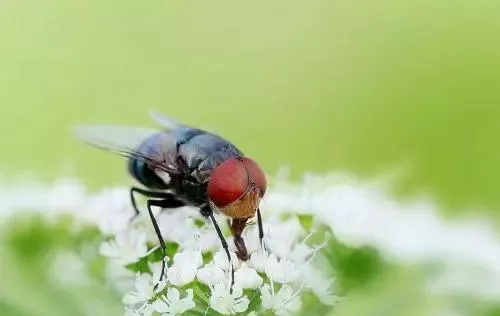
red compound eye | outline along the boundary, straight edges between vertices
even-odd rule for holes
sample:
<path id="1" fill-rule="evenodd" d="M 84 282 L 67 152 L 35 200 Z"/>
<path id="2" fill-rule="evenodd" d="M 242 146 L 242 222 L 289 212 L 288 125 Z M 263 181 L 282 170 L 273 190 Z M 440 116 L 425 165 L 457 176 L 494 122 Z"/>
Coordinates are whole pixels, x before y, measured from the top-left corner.
<path id="1" fill-rule="evenodd" d="M 212 173 L 207 189 L 208 196 L 213 203 L 218 207 L 224 207 L 236 201 L 247 191 L 249 182 L 247 171 L 243 162 L 237 159 L 229 159 L 220 164 Z"/>
<path id="2" fill-rule="evenodd" d="M 259 189 L 262 197 L 265 193 L 267 188 L 267 180 L 265 174 L 255 161 L 247 157 L 243 157 L 243 162 L 251 178 Z"/>
<path id="3" fill-rule="evenodd" d="M 213 172 L 207 188 L 208 198 L 218 207 L 224 207 L 238 200 L 248 190 L 250 182 L 254 182 L 257 187 L 260 191 L 261 196 L 263 196 L 267 188 L 267 182 L 265 174 L 255 161 L 246 157 L 239 159 L 228 159 L 218 166 Z"/>

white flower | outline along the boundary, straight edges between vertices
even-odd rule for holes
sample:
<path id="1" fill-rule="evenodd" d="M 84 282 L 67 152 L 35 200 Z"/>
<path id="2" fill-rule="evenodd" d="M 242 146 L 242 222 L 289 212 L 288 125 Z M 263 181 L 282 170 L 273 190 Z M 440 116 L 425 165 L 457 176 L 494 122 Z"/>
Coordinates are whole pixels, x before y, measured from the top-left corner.
<path id="1" fill-rule="evenodd" d="M 328 305 L 334 305 L 340 298 L 333 294 L 334 279 L 328 277 L 322 273 L 316 268 L 309 266 L 305 271 L 305 281 L 307 285 L 323 304 Z"/>
<path id="2" fill-rule="evenodd" d="M 213 286 L 221 282 L 227 282 L 231 277 L 230 271 L 225 271 L 213 265 L 209 265 L 205 267 L 198 270 L 197 277 L 199 281 L 209 286 Z M 235 283 L 243 289 L 255 289 L 260 287 L 263 281 L 261 277 L 257 273 L 254 269 L 246 266 L 242 266 L 237 270 L 235 272 L 234 277 Z"/>
<path id="3" fill-rule="evenodd" d="M 136 230 L 127 230 L 117 234 L 114 240 L 102 243 L 99 250 L 100 254 L 120 264 L 125 265 L 137 262 L 141 258 L 148 254 L 148 249 L 146 244 L 147 236 L 145 232 L 140 232 Z"/>
<path id="4" fill-rule="evenodd" d="M 152 279 L 155 280 L 160 280 L 162 270 L 163 266 L 163 261 L 160 261 L 156 262 L 149 262 L 148 265 L 152 273 Z M 165 271 L 167 271 L 168 267 L 166 263 L 170 261 L 170 259 L 168 256 L 164 258 L 165 264 Z M 165 278 L 164 276 L 163 281 Z"/>
<path id="5" fill-rule="evenodd" d="M 300 273 L 293 262 L 285 258 L 279 259 L 273 254 L 271 254 L 268 259 L 265 269 L 266 275 L 272 280 L 281 283 L 287 283 L 296 281 L 299 277 Z"/>
<path id="6" fill-rule="evenodd" d="M 222 282 L 212 287 L 211 291 L 212 291 L 210 299 L 210 307 L 216 311 L 224 315 L 229 315 L 243 312 L 247 310 L 249 303 L 249 299 L 243 293 L 242 289 L 238 285 L 234 284 L 232 294 L 230 293 L 229 286 L 227 286 Z"/>
<path id="7" fill-rule="evenodd" d="M 197 277 L 199 281 L 210 286 L 215 286 L 216 284 L 230 280 L 231 276 L 227 256 L 224 251 L 219 251 L 214 255 L 213 262 L 198 270 Z M 235 254 L 231 252 L 233 266 L 235 267 L 234 277 L 235 283 L 243 289 L 254 289 L 259 288 L 263 281 L 256 271 L 244 263 L 240 264 Z"/>
<path id="8" fill-rule="evenodd" d="M 262 273 L 266 271 L 265 270 L 268 260 L 269 256 L 267 252 L 265 251 L 259 251 L 252 254 L 249 262 L 252 267 L 257 271 Z"/>
<path id="9" fill-rule="evenodd" d="M 139 311 L 141 316 L 152 316 L 153 312 L 153 309 L 151 304 L 145 304 Z"/>
<path id="10" fill-rule="evenodd" d="M 229 271 L 229 261 L 226 252 L 223 250 L 219 250 L 214 254 L 213 259 L 214 265 L 221 269 L 225 271 Z M 231 263 L 235 271 L 239 268 L 240 264 L 240 262 L 237 256 L 234 252 L 230 252 L 231 259 Z"/>
<path id="11" fill-rule="evenodd" d="M 190 309 L 194 308 L 195 304 L 193 300 L 193 290 L 189 288 L 186 292 L 187 296 L 181 299 L 179 291 L 175 288 L 169 288 L 166 297 L 164 296 L 161 297 L 156 301 L 152 304 L 154 310 L 157 312 L 162 314 L 162 316 L 171 316 L 181 314 Z"/>
<path id="12" fill-rule="evenodd" d="M 213 260 L 211 263 L 200 269 L 198 271 L 197 277 L 199 281 L 210 286 L 213 286 L 221 282 L 227 281 L 230 277 L 230 273 L 227 255 L 222 249 L 214 254 Z M 230 252 L 232 264 L 236 271 L 239 266 L 239 261 L 235 253 Z"/>
<path id="13" fill-rule="evenodd" d="M 174 264 L 182 265 L 186 265 L 187 264 L 192 265 L 198 268 L 202 266 L 203 262 L 202 254 L 198 251 L 189 249 L 186 249 L 186 250 L 176 253 L 174 257 Z"/>
<path id="14" fill-rule="evenodd" d="M 220 240 L 212 225 L 204 225 L 201 227 L 196 227 L 194 224 L 190 231 L 191 235 L 185 238 L 179 243 L 183 249 L 194 249 L 198 248 L 201 252 L 213 252 L 220 247 Z"/>
<path id="15" fill-rule="evenodd" d="M 197 273 L 197 279 L 201 282 L 207 285 L 212 286 L 216 285 L 217 284 L 226 280 L 226 276 L 223 270 L 217 267 L 211 266 L 206 266 L 206 267 L 199 269 Z"/>
<path id="16" fill-rule="evenodd" d="M 290 257 L 294 246 L 297 242 L 304 231 L 297 216 L 293 216 L 283 223 L 277 219 L 269 219 L 264 226 L 266 227 L 265 232 L 264 239 L 266 247 L 272 253 L 281 258 L 284 257 Z"/>
<path id="17" fill-rule="evenodd" d="M 176 254 L 174 257 L 174 264 L 168 268 L 166 273 L 167 277 L 171 284 L 178 286 L 183 286 L 192 282 L 195 278 L 197 274 L 198 269 L 203 263 L 202 255 L 199 251 L 189 250 L 189 249 Z"/>
<path id="18" fill-rule="evenodd" d="M 129 308 L 125 308 L 124 316 L 135 316 L 139 314 L 133 309 Z"/>
<path id="19" fill-rule="evenodd" d="M 305 264 L 309 258 L 309 257 L 315 253 L 315 249 L 311 247 L 304 243 L 299 243 L 293 247 L 293 249 L 289 257 L 292 261 L 298 264 Z"/>
<path id="20" fill-rule="evenodd" d="M 148 301 L 153 298 L 154 295 L 162 291 L 166 285 L 164 281 L 158 283 L 158 286 L 155 291 L 155 287 L 156 281 L 153 281 L 151 275 L 147 274 L 143 274 L 137 273 L 135 282 L 134 286 L 136 291 L 125 294 L 122 300 L 125 305 L 133 305 L 143 303 Z"/>
<path id="21" fill-rule="evenodd" d="M 255 289 L 259 288 L 262 284 L 263 280 L 254 269 L 250 268 L 245 265 L 243 265 L 236 271 L 235 272 L 235 284 L 239 285 L 241 288 L 246 289 Z"/>
<path id="22" fill-rule="evenodd" d="M 184 265 L 186 266 L 178 265 L 174 265 L 166 269 L 167 277 L 170 283 L 176 286 L 182 287 L 183 286 L 190 283 L 194 280 L 196 276 L 197 270 L 194 265 Z"/>
<path id="23" fill-rule="evenodd" d="M 103 235 L 115 235 L 127 228 L 133 213 L 129 198 L 129 190 L 125 188 L 104 188 L 99 194 L 90 196 L 80 205 L 81 215 L 85 217 L 86 221 L 93 220 Z"/>
<path id="24" fill-rule="evenodd" d="M 139 211 L 139 214 L 128 215 L 126 229 L 132 229 L 146 233 L 146 237 L 148 242 L 158 244 L 158 238 L 155 231 L 151 221 L 151 218 L 147 209 Z M 159 214 L 161 214 L 162 209 L 158 208 L 152 208 L 152 212 L 158 223 Z M 138 203 L 138 206 L 142 205 L 142 203 Z M 163 238 L 165 236 L 162 234 Z"/>
<path id="25" fill-rule="evenodd" d="M 317 287 L 312 288 L 313 292 L 323 304 L 328 305 L 334 305 L 339 299 L 339 297 L 333 294 L 331 288 L 334 281 L 333 279 L 327 279 L 323 282 L 319 283 Z"/>
<path id="26" fill-rule="evenodd" d="M 293 314 L 297 312 L 301 308 L 302 304 L 298 293 L 293 293 L 293 289 L 287 284 L 283 284 L 278 293 L 276 294 L 274 290 L 274 286 L 270 286 L 269 284 L 264 284 L 261 289 L 261 294 L 262 306 L 266 309 L 271 309 L 279 316 L 283 316 Z"/>
<path id="27" fill-rule="evenodd" d="M 173 209 L 166 212 L 162 212 L 158 215 L 157 220 L 161 233 L 165 240 L 169 240 L 178 243 L 183 248 L 193 248 L 194 245 L 198 244 L 196 238 L 193 238 L 193 233 L 201 230 L 196 226 L 194 218 L 199 212 L 189 207 L 183 207 L 181 208 Z"/>
<path id="28" fill-rule="evenodd" d="M 151 304 L 145 304 L 138 309 L 126 308 L 125 311 L 124 316 L 151 316 L 153 312 L 153 310 Z"/>
<path id="29" fill-rule="evenodd" d="M 134 288 L 135 278 L 136 274 L 132 271 L 121 265 L 113 261 L 107 261 L 105 269 L 106 277 L 107 281 L 122 294 L 132 291 Z"/>

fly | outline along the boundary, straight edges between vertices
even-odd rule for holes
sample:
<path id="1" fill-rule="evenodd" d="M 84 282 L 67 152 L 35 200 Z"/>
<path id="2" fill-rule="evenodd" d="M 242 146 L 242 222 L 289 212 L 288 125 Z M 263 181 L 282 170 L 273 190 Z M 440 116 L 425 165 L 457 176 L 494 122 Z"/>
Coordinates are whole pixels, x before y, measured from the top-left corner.
<path id="1" fill-rule="evenodd" d="M 160 278 L 160 282 L 164 278 L 166 266 L 166 246 L 151 209 L 154 206 L 166 209 L 187 206 L 197 207 L 204 218 L 212 222 L 230 263 L 231 259 L 227 243 L 214 216 L 214 212 L 227 215 L 237 251 L 238 258 L 244 261 L 249 259 L 242 233 L 249 219 L 257 216 L 259 235 L 261 246 L 264 238 L 261 213 L 259 206 L 267 187 L 267 180 L 264 172 L 254 160 L 246 156 L 232 143 L 217 135 L 204 130 L 183 124 L 155 112 L 149 114 L 163 129 L 157 130 L 127 126 L 105 125 L 82 125 L 75 128 L 75 136 L 84 142 L 93 146 L 128 158 L 128 173 L 144 187 L 131 187 L 130 192 L 131 203 L 137 216 L 139 212 L 134 194 L 140 194 L 148 198 L 146 204 L 149 215 L 159 241 L 164 259 Z M 232 269 L 232 284 L 234 284 L 234 269 Z"/>

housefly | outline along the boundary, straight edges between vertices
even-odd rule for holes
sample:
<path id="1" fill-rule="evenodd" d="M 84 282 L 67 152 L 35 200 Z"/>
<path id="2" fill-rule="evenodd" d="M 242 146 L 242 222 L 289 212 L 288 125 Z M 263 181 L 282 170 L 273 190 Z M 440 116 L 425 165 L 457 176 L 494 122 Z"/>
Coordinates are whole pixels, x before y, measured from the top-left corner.
<path id="1" fill-rule="evenodd" d="M 131 187 L 130 192 L 131 203 L 137 215 L 139 214 L 134 194 L 140 194 L 148 198 L 146 206 L 161 247 L 164 259 L 166 254 L 166 246 L 156 221 L 151 210 L 153 206 L 165 209 L 186 206 L 193 206 L 198 208 L 203 217 L 212 222 L 230 263 L 231 259 L 227 243 L 214 216 L 214 212 L 227 216 L 239 259 L 248 261 L 248 255 L 244 240 L 241 235 L 249 220 L 257 215 L 260 242 L 262 246 L 263 234 L 262 220 L 259 205 L 266 191 L 267 183 L 265 173 L 254 160 L 246 156 L 233 144 L 216 134 L 194 127 L 186 125 L 152 111 L 149 116 L 163 128 L 156 130 L 136 127 L 109 125 L 83 125 L 75 127 L 75 134 L 77 138 L 90 145 L 128 158 L 128 173 L 144 187 Z M 166 264 L 163 260 L 160 282 L 165 274 Z M 232 270 L 232 283 L 234 283 L 234 270 Z"/>

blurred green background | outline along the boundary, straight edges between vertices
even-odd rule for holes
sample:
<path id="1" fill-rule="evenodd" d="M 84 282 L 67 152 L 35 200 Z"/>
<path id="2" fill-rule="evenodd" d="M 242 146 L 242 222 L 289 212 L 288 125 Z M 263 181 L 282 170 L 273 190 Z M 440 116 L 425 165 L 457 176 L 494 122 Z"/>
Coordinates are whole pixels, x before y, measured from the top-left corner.
<path id="1" fill-rule="evenodd" d="M 124 179 L 121 160 L 94 151 L 75 142 L 69 128 L 76 123 L 117 123 L 154 126 L 147 116 L 148 109 L 156 109 L 188 123 L 212 128 L 237 143 L 249 154 L 260 160 L 268 172 L 273 173 L 280 165 L 289 164 L 297 175 L 306 170 L 322 171 L 342 168 L 366 177 L 401 165 L 407 171 L 398 186 L 400 193 L 427 191 L 445 203 L 459 208 L 477 204 L 494 208 L 500 207 L 500 150 L 496 140 L 500 130 L 499 90 L 500 76 L 500 3 L 496 1 L 325 1 L 259 1 L 245 2 L 223 1 L 16 1 L 2 0 L 0 4 L 0 120 L 3 171 L 14 177 L 22 170 L 34 171 L 49 177 L 62 173 L 62 164 L 89 181 L 110 182 Z"/>
<path id="2" fill-rule="evenodd" d="M 82 123 L 111 123 L 154 126 L 147 114 L 148 109 L 155 109 L 189 124 L 210 128 L 238 144 L 245 152 L 261 162 L 271 175 L 282 165 L 290 165 L 296 177 L 303 172 L 340 170 L 367 177 L 395 169 L 403 171 L 393 189 L 400 196 L 428 193 L 452 214 L 477 205 L 483 207 L 500 219 L 500 167 L 500 151 L 497 140 L 500 133 L 500 2 L 495 0 L 413 1 L 382 0 L 328 1 L 129 1 L 24 1 L 0 0 L 0 106 L 1 146 L 0 171 L 8 181 L 14 181 L 23 173 L 35 174 L 47 181 L 67 174 L 79 176 L 95 187 L 128 180 L 122 159 L 87 147 L 74 140 L 70 132 L 71 126 Z"/>

